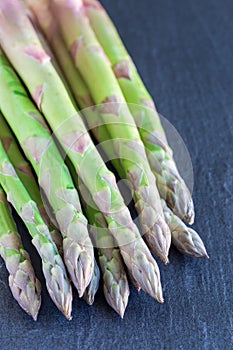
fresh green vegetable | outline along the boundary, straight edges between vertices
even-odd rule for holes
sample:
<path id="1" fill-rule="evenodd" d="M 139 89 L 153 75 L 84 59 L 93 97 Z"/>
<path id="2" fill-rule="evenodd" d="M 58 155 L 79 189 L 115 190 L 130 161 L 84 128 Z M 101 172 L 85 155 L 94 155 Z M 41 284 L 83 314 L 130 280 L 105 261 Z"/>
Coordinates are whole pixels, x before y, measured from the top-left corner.
<path id="1" fill-rule="evenodd" d="M 71 318 L 72 298 L 72 290 L 66 272 L 65 267 L 59 254 L 56 246 L 52 240 L 50 233 L 42 218 L 36 205 L 29 195 L 16 173 L 6 154 L 1 142 L 0 143 L 0 184 L 7 195 L 8 200 L 16 210 L 18 214 L 24 222 L 32 238 L 32 242 L 36 248 L 42 260 L 42 266 L 48 291 L 52 299 L 60 311 L 69 319 Z"/>
<path id="2" fill-rule="evenodd" d="M 102 108 L 97 109 L 93 114 L 91 109 L 85 120 L 111 160 L 121 177 L 127 178 L 131 186 L 132 194 L 142 227 L 142 233 L 152 252 L 161 258 L 164 262 L 168 261 L 168 253 L 171 241 L 171 235 L 165 221 L 154 177 L 150 169 L 146 156 L 145 151 L 133 119 L 125 105 L 120 108 L 120 104 L 111 105 L 107 104 Z M 79 105 L 93 104 L 89 94 L 84 95 L 86 88 L 78 71 L 74 69 L 74 65 L 65 48 L 64 43 L 59 36 L 59 30 L 54 23 L 52 15 L 48 8 L 48 1 L 32 1 L 28 0 L 27 2 L 35 13 L 42 28 L 50 41 L 57 58 L 70 85 L 73 93 Z M 125 101 L 123 96 L 112 71 L 106 63 L 104 57 L 97 55 L 99 49 L 97 40 L 95 43 L 93 35 L 91 44 L 88 44 L 83 56 L 82 54 L 78 61 L 80 65 L 83 60 L 82 68 L 89 64 L 90 69 L 80 70 L 90 84 L 94 98 L 95 90 L 102 86 L 103 93 L 94 101 L 98 104 L 103 102 L 120 101 Z M 81 32 L 85 38 L 92 33 L 84 18 L 71 18 L 70 23 L 73 21 L 78 36 Z M 104 117 L 105 127 L 95 127 L 98 123 L 100 116 Z M 119 116 L 107 111 L 105 109 L 119 109 Z M 54 9 L 57 16 L 61 11 L 62 17 L 66 12 L 62 9 L 59 13 L 59 7 Z M 70 1 L 66 15 L 71 15 Z M 98 50 L 89 50 L 90 45 L 95 45 Z M 105 77 L 104 84 L 101 82 L 103 76 Z M 66 18 L 60 22 L 65 24 Z M 44 22 L 45 13 L 47 21 Z M 100 67 L 95 64 L 99 62 Z M 95 84 L 92 83 L 95 78 Z"/>
<path id="3" fill-rule="evenodd" d="M 92 200 L 90 193 L 83 184 L 79 184 L 80 191 L 83 196 L 83 205 L 90 224 L 90 230 L 95 244 L 98 248 L 99 259 L 101 270 L 102 270 L 104 295 L 109 305 L 123 318 L 128 302 L 129 294 L 130 294 L 127 277 L 125 271 L 119 248 L 115 246 L 115 242 L 108 229 L 107 224 L 103 215 L 97 208 Z"/>
<path id="4" fill-rule="evenodd" d="M 55 228 L 50 219 L 47 213 L 42 200 L 38 184 L 34 176 L 30 165 L 23 156 L 22 151 L 19 147 L 12 132 L 6 122 L 3 116 L 0 111 L 0 122 L 1 126 L 0 131 L 0 139 L 6 152 L 20 179 L 30 196 L 32 200 L 36 203 L 42 217 L 46 224 L 49 228 L 51 235 L 54 241 L 57 246 L 59 252 L 62 252 L 62 238 L 60 232 Z"/>
<path id="5" fill-rule="evenodd" d="M 0 253 L 5 262 L 9 275 L 9 285 L 14 297 L 25 312 L 26 311 L 36 321 L 41 302 L 41 286 L 39 281 L 36 277 L 28 254 L 23 247 L 22 242 L 9 208 L 5 194 L 1 186 L 0 187 Z"/>
<path id="6" fill-rule="evenodd" d="M 21 3 L 15 0 L 10 0 L 6 2 L 0 2 L 0 43 L 5 52 L 26 85 L 38 108 L 42 111 L 60 143 L 72 162 L 79 176 L 92 195 L 95 203 L 105 217 L 109 229 L 116 239 L 125 263 L 135 279 L 146 292 L 160 301 L 163 301 L 158 267 L 148 248 L 142 239 L 136 226 L 133 222 L 128 209 L 125 205 L 113 175 L 106 167 L 87 132 L 81 118 L 78 114 L 61 80 L 52 65 L 48 56 L 43 49 Z M 56 182 L 56 178 L 49 182 L 50 167 L 54 169 L 57 174 L 59 169 L 55 165 L 56 158 L 51 157 L 47 165 L 48 173 L 44 172 L 40 184 L 42 188 L 50 188 L 50 199 L 53 193 L 59 193 L 64 199 L 64 186 L 53 191 L 50 187 Z M 61 232 L 63 227 L 67 228 L 70 218 L 65 210 L 60 210 L 56 215 L 57 221 L 62 223 Z M 45 148 L 51 146 L 43 138 L 43 144 L 38 148 L 39 155 L 46 151 Z M 29 124 L 30 116 L 27 121 L 27 133 L 35 132 L 35 127 L 31 130 Z M 73 202 L 71 190 L 64 200 Z M 29 135 L 19 143 L 24 144 Z M 58 203 L 62 201 L 57 198 Z M 33 143 L 30 142 L 30 149 Z M 88 266 L 91 264 L 88 259 Z M 77 231 L 72 230 L 73 234 Z"/>
<path id="7" fill-rule="evenodd" d="M 43 118 L 29 98 L 26 91 L 7 60 L 0 51 L 0 86 L 1 90 L 0 99 L 0 107 L 5 117 L 15 134 L 28 159 L 32 165 L 38 177 L 40 185 L 53 211 L 51 215 L 55 224 L 57 222 L 63 237 L 63 243 L 64 259 L 73 283 L 77 289 L 81 298 L 90 281 L 93 273 L 94 261 L 93 247 L 87 229 L 87 221 L 82 212 L 78 195 L 69 172 L 49 132 L 49 130 Z"/>
<path id="8" fill-rule="evenodd" d="M 167 206 L 165 201 L 162 199 L 162 203 L 164 210 L 165 218 L 170 229 L 172 233 L 172 242 L 181 253 L 186 254 L 193 257 L 200 258 L 209 258 L 207 253 L 203 242 L 197 232 L 190 228 L 185 225 L 180 218 L 175 215 Z"/>
<path id="9" fill-rule="evenodd" d="M 98 39 L 111 63 L 112 68 L 127 102 L 131 104 L 131 111 L 138 127 L 140 134 L 145 146 L 150 165 L 157 180 L 157 184 L 161 197 L 165 199 L 175 214 L 192 224 L 194 220 L 194 211 L 193 204 L 190 193 L 179 173 L 173 158 L 172 151 L 169 146 L 158 114 L 155 108 L 154 103 L 143 83 L 117 31 L 105 10 L 97 0 L 83 0 L 86 12 L 92 27 Z"/>

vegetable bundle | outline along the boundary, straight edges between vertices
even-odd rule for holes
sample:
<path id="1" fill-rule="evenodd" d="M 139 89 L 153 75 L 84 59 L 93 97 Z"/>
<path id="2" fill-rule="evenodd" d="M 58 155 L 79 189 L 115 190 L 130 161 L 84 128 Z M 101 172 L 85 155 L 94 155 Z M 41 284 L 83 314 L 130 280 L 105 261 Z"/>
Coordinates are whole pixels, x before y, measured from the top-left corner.
<path id="1" fill-rule="evenodd" d="M 195 257 L 208 257 L 203 243 L 197 232 L 186 226 L 182 219 L 192 225 L 194 218 L 194 209 L 191 195 L 179 173 L 153 101 L 146 89 L 114 26 L 100 3 L 95 0 L 9 0 L 0 3 L 0 125 L 0 251 L 10 275 L 9 282 L 13 295 L 23 309 L 36 319 L 40 305 L 40 284 L 36 278 L 28 255 L 23 248 L 6 200 L 14 207 L 26 226 L 40 257 L 48 291 L 56 306 L 70 320 L 72 305 L 71 281 L 81 296 L 91 305 L 98 289 L 101 269 L 105 297 L 110 306 L 123 317 L 130 293 L 129 282 L 162 303 L 163 299 L 159 270 L 154 255 L 167 264 L 171 241 L 183 253 Z M 107 167 L 94 141 L 98 142 L 121 178 L 127 180 L 139 219 L 140 231 L 134 221 L 118 188 L 115 176 Z M 98 256 L 98 263 L 94 256 L 94 249 Z"/>

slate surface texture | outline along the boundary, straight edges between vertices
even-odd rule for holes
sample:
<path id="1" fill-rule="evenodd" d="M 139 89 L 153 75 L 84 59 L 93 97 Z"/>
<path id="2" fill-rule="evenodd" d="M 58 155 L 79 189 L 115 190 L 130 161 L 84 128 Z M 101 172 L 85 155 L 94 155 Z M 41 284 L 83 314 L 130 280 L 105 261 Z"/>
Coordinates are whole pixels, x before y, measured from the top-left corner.
<path id="1" fill-rule="evenodd" d="M 210 257 L 209 261 L 197 260 L 182 256 L 175 249 L 171 250 L 170 265 L 166 267 L 159 263 L 162 275 L 165 304 L 161 306 L 142 292 L 138 295 L 132 288 L 129 305 L 123 321 L 107 305 L 100 290 L 93 307 L 89 307 L 74 294 L 73 319 L 70 323 L 57 311 L 46 291 L 38 257 L 34 249 L 26 239 L 25 244 L 34 255 L 33 260 L 38 276 L 43 284 L 43 302 L 38 321 L 34 323 L 19 307 L 12 297 L 7 284 L 7 272 L 1 260 L 0 273 L 1 296 L 0 301 L 0 349 L 33 349 L 37 350 L 52 349 L 95 349 L 106 350 L 110 349 L 197 350 L 233 349 L 233 175 L 233 0 L 147 0 L 143 1 L 133 0 L 102 0 L 115 22 L 147 85 L 157 104 L 158 109 L 177 129 L 183 138 L 190 153 L 194 169 L 194 198 L 196 210 L 196 219 L 194 227 L 200 234 L 206 244 Z"/>

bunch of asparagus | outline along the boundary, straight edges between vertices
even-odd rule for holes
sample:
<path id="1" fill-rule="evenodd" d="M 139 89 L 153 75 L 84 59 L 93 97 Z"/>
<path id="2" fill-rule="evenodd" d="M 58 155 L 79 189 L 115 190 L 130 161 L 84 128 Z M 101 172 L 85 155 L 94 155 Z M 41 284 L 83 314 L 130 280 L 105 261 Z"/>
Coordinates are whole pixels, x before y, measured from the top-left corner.
<path id="1" fill-rule="evenodd" d="M 159 269 L 153 254 L 167 264 L 171 241 L 180 252 L 195 257 L 208 258 L 203 242 L 197 233 L 186 225 L 183 220 L 190 224 L 194 223 L 194 209 L 191 195 L 177 168 L 153 101 L 146 89 L 112 22 L 99 2 L 95 0 L 10 0 L 0 2 L 0 209 L 0 252 L 9 272 L 9 284 L 13 295 L 23 309 L 36 320 L 40 305 L 40 284 L 35 276 L 28 253 L 24 249 L 10 210 L 9 203 L 14 208 L 25 224 L 40 257 L 48 291 L 57 308 L 71 320 L 72 300 L 72 282 L 80 297 L 84 297 L 88 304 L 93 304 L 99 284 L 101 270 L 105 297 L 110 306 L 123 318 L 130 292 L 129 281 L 139 292 L 140 288 L 162 304 L 163 298 Z M 117 185 L 115 176 L 107 167 L 93 140 L 98 142 L 121 178 L 127 180 L 139 219 L 140 231 L 132 218 Z M 98 262 L 94 256 L 94 249 L 98 256 Z"/>

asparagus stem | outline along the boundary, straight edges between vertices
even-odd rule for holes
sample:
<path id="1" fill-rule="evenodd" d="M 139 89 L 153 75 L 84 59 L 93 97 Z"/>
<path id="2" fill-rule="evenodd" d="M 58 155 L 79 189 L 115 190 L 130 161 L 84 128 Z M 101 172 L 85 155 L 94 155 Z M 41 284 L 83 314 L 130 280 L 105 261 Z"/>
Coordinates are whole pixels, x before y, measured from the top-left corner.
<path id="1" fill-rule="evenodd" d="M 179 173 L 172 155 L 172 151 L 169 146 L 157 112 L 152 99 L 145 87 L 117 31 L 105 10 L 97 0 L 83 0 L 84 6 L 92 27 L 98 39 L 110 61 L 113 70 L 127 102 L 143 107 L 144 117 L 141 117 L 140 109 L 132 105 L 131 110 L 146 148 L 150 165 L 156 177 L 158 187 L 160 194 L 167 202 L 174 212 L 181 218 L 192 224 L 194 220 L 194 211 L 193 204 L 190 193 Z"/>
<path id="2" fill-rule="evenodd" d="M 171 241 L 171 235 L 165 221 L 154 177 L 149 167 L 146 157 L 145 151 L 136 127 L 133 120 L 125 105 L 121 112 L 121 116 L 112 116 L 107 115 L 104 120 L 108 125 L 96 128 L 101 113 L 88 114 L 85 120 L 104 149 L 105 152 L 111 160 L 121 177 L 127 178 L 131 185 L 132 193 L 135 202 L 142 228 L 143 235 L 152 252 L 161 258 L 164 262 L 168 262 L 168 253 Z M 53 18 L 48 8 L 48 0 L 46 8 L 46 0 L 43 3 L 29 0 L 27 2 L 35 12 L 42 28 L 56 53 L 57 57 L 75 96 L 78 104 L 85 105 L 89 104 L 94 105 L 89 95 L 85 95 L 85 83 L 82 85 L 82 79 L 79 73 L 75 68 L 73 63 L 66 50 L 63 42 L 59 35 L 59 30 L 54 23 Z M 91 75 L 87 77 L 88 73 L 86 69 L 84 73 L 88 83 L 93 80 L 93 73 L 95 78 L 96 84 L 91 83 L 91 88 L 94 87 L 93 95 L 95 98 L 95 91 L 99 90 L 99 86 L 103 85 L 107 88 L 102 87 L 103 92 L 102 97 L 95 99 L 96 104 L 103 103 L 104 96 L 108 96 L 106 102 L 111 101 L 112 96 L 108 95 L 112 89 L 116 101 L 125 101 L 112 72 L 106 64 L 104 58 L 101 67 L 103 74 L 99 74 L 99 67 L 93 70 L 96 64 L 96 58 L 88 48 L 87 44 L 87 49 L 81 59 L 84 63 L 88 59 Z M 85 18 L 80 18 L 73 24 L 81 23 L 76 33 L 84 27 L 82 32 L 83 36 L 91 32 L 91 28 L 86 23 Z M 101 80 L 104 74 L 106 84 L 102 84 Z M 55 7 L 56 15 L 60 14 L 59 8 Z M 91 44 L 98 48 L 98 43 L 94 42 Z M 47 19 L 46 24 L 43 20 L 45 13 Z M 111 142 L 105 142 L 103 141 L 111 140 Z M 101 55 L 97 60 L 101 60 Z M 64 14 L 65 10 L 60 12 Z M 104 116 L 103 110 L 101 115 Z"/>
<path id="3" fill-rule="evenodd" d="M 90 224 L 90 229 L 95 243 L 98 248 L 99 260 L 103 276 L 103 286 L 105 298 L 110 306 L 123 318 L 128 302 L 129 294 L 130 294 L 127 277 L 125 271 L 119 248 L 115 247 L 115 243 L 113 238 L 108 230 L 106 221 L 102 213 L 99 212 L 93 201 L 89 192 L 83 183 L 78 184 L 83 197 L 83 205 Z"/>
<path id="4" fill-rule="evenodd" d="M 5 194 L 1 186 L 0 187 L 0 253 L 5 262 L 9 275 L 9 285 L 14 297 L 25 312 L 28 313 L 36 322 L 41 303 L 41 286 L 39 281 L 36 277 L 31 263 L 29 255 L 23 247 L 20 236 L 18 233 L 14 220 L 10 212 Z"/>
<path id="5" fill-rule="evenodd" d="M 72 280 L 79 293 L 81 298 L 92 277 L 94 264 L 94 256 L 92 244 L 87 229 L 87 221 L 81 211 L 81 207 L 77 191 L 74 187 L 72 179 L 66 166 L 49 132 L 49 130 L 43 118 L 29 98 L 21 83 L 6 58 L 0 53 L 0 84 L 1 90 L 0 103 L 0 107 L 6 119 L 14 132 L 22 147 L 26 156 L 29 160 L 38 176 L 39 183 L 49 203 L 53 210 L 55 217 L 54 221 L 57 222 L 63 237 L 63 243 L 64 259 Z"/>
<path id="6" fill-rule="evenodd" d="M 207 255 L 206 249 L 203 242 L 197 232 L 192 229 L 188 227 L 182 222 L 180 218 L 175 215 L 167 206 L 165 201 L 162 199 L 162 203 L 164 210 L 165 218 L 170 229 L 172 233 L 172 242 L 181 253 L 186 254 L 193 257 L 200 258 L 208 258 L 208 253 Z"/>
<path id="7" fill-rule="evenodd" d="M 32 237 L 32 242 L 36 248 L 42 260 L 42 266 L 46 281 L 48 291 L 52 299 L 60 311 L 69 319 L 71 318 L 72 298 L 72 290 L 66 272 L 65 267 L 55 245 L 52 240 L 51 236 L 48 229 L 43 220 L 35 203 L 30 197 L 16 173 L 6 154 L 1 142 L 0 143 L 0 183 L 7 195 L 7 199 L 13 206 L 26 225 Z"/>
<path id="8" fill-rule="evenodd" d="M 116 168 L 120 176 L 127 179 L 131 185 L 132 193 L 139 216 L 143 235 L 152 252 L 162 259 L 166 264 L 168 261 L 168 253 L 171 242 L 171 235 L 165 221 L 156 184 L 155 178 L 151 171 L 143 144 L 132 116 L 127 106 L 123 95 L 107 59 L 92 30 L 89 24 L 88 19 L 82 11 L 82 1 L 72 0 L 68 2 L 65 0 L 59 2 L 55 1 L 51 1 L 53 10 L 56 14 L 63 37 L 68 49 L 71 53 L 74 62 L 76 67 L 80 72 L 87 84 L 90 90 L 95 103 L 100 106 L 101 116 L 104 126 L 95 128 L 96 125 L 92 117 L 85 118 L 87 123 L 91 129 L 95 129 L 95 135 Z M 112 142 L 105 142 L 107 139 Z M 95 82 L 93 85 L 93 78 Z"/>
<path id="9" fill-rule="evenodd" d="M 42 200 L 38 184 L 32 172 L 31 166 L 25 159 L 18 145 L 12 132 L 6 122 L 3 116 L 0 111 L 0 122 L 1 126 L 0 131 L 0 139 L 6 152 L 20 179 L 33 201 L 36 203 L 42 217 L 44 221 L 49 228 L 52 237 L 54 241 L 57 246 L 59 252 L 62 253 L 62 238 L 60 233 L 55 227 L 52 223 L 47 213 Z"/>
<path id="10" fill-rule="evenodd" d="M 69 157 L 79 176 L 91 193 L 98 208 L 103 212 L 109 228 L 120 246 L 122 255 L 125 263 L 135 279 L 148 294 L 162 302 L 162 294 L 158 267 L 148 248 L 142 239 L 138 230 L 132 219 L 116 184 L 115 177 L 108 170 L 90 138 L 81 119 L 73 105 L 63 84 L 53 67 L 48 56 L 44 51 L 28 18 L 21 3 L 16 0 L 10 0 L 6 2 L 0 2 L 0 43 L 29 90 L 38 108 L 42 111 L 60 143 Z M 63 211 L 62 219 L 68 220 L 67 214 Z M 49 162 L 54 163 L 53 157 Z M 49 181 L 51 186 L 53 181 Z M 28 125 L 27 130 L 31 129 Z"/>

